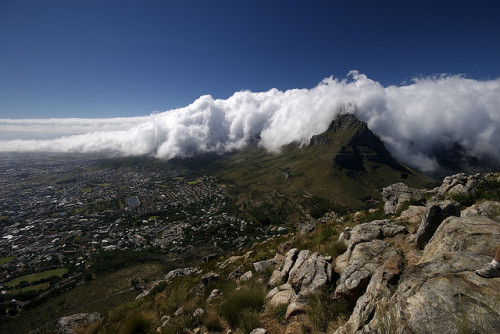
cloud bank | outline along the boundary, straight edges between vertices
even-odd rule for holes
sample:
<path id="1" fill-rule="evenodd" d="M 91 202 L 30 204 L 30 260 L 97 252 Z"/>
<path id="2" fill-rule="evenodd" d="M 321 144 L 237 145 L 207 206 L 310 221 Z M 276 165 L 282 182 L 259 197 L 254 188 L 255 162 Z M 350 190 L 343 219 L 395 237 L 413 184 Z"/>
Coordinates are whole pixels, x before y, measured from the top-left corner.
<path id="1" fill-rule="evenodd" d="M 107 153 L 115 155 L 134 155 L 149 154 L 162 158 L 184 157 L 206 152 L 222 153 L 243 148 L 251 141 L 259 140 L 259 144 L 273 152 L 279 151 L 280 147 L 293 141 L 308 143 L 311 136 L 323 132 L 336 115 L 347 112 L 353 113 L 368 124 L 369 128 L 381 137 L 389 150 L 398 160 L 424 171 L 434 171 L 438 166 L 434 152 L 436 147 L 456 143 L 462 146 L 470 156 L 500 161 L 500 79 L 480 81 L 454 75 L 446 75 L 417 79 L 406 85 L 385 87 L 357 71 L 351 71 L 345 79 L 326 78 L 312 89 L 295 89 L 284 91 L 274 89 L 264 92 L 241 91 L 226 99 L 213 99 L 210 95 L 202 96 L 188 106 L 143 117 L 99 119 L 70 119 L 20 120 L 0 119 L 0 152 L 24 152 L 39 151 L 56 152 Z"/>

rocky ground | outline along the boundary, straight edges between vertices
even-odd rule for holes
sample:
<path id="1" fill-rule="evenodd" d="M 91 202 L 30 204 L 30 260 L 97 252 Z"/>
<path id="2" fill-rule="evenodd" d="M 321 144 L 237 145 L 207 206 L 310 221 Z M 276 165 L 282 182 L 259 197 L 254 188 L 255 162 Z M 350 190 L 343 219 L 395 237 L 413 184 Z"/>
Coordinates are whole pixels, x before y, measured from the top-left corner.
<path id="1" fill-rule="evenodd" d="M 500 174 L 460 174 L 445 178 L 441 186 L 431 190 L 413 189 L 401 183 L 385 188 L 383 192 L 384 209 L 359 212 L 347 217 L 339 217 L 282 239 L 256 245 L 247 253 L 213 261 L 197 269 L 188 268 L 172 272 L 141 295 L 137 301 L 138 305 L 126 314 L 147 313 L 150 329 L 159 333 L 188 332 L 298 333 L 319 332 L 353 333 L 500 333 L 500 278 L 484 279 L 473 272 L 491 260 L 500 241 Z M 240 318 L 232 319 L 227 307 L 239 308 L 241 301 L 234 297 L 245 293 L 262 296 L 262 302 L 254 307 L 246 306 L 242 314 L 253 314 L 253 322 Z M 84 325 L 93 332 L 103 332 L 112 328 L 129 328 L 126 321 L 107 316 L 102 319 L 92 314 L 88 323 L 94 321 L 97 325 Z M 190 283 L 186 294 L 194 295 L 173 306 L 165 306 L 175 289 Z M 71 333 L 68 326 L 84 322 L 80 313 L 76 322 L 61 318 L 59 329 L 61 333 Z M 366 220 L 375 215 L 384 219 Z M 273 252 L 274 256 L 262 257 Z M 178 326 L 180 318 L 185 320 Z"/>

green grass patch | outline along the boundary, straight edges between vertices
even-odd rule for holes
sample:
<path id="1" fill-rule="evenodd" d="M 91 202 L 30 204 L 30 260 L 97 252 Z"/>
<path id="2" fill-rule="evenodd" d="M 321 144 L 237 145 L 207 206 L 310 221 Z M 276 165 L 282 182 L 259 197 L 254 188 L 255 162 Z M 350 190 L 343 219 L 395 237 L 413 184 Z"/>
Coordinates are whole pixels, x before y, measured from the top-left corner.
<path id="1" fill-rule="evenodd" d="M 15 295 L 23 293 L 25 293 L 33 291 L 42 291 L 47 289 L 50 287 L 50 283 L 46 282 L 45 283 L 37 284 L 38 285 L 28 286 L 23 288 L 8 290 L 7 293 L 9 295 Z"/>
<path id="2" fill-rule="evenodd" d="M 313 328 L 317 331 L 327 331 L 331 320 L 335 321 L 339 317 L 345 316 L 347 313 L 347 304 L 332 299 L 333 293 L 324 287 L 316 293 L 310 296 L 309 301 L 308 308 L 306 312 L 307 317 Z"/>
<path id="3" fill-rule="evenodd" d="M 180 181 L 184 180 L 184 177 L 174 177 L 173 180 Z"/>
<path id="4" fill-rule="evenodd" d="M 38 281 L 42 279 L 46 279 L 55 276 L 61 277 L 62 276 L 68 272 L 68 269 L 64 268 L 59 268 L 61 269 L 56 269 L 42 272 L 40 273 L 36 273 L 22 276 L 5 283 L 4 285 L 7 287 L 12 288 L 18 285 L 22 282 L 25 281 L 29 283 Z"/>
<path id="5" fill-rule="evenodd" d="M 232 328 L 239 326 L 246 326 L 247 324 L 252 322 L 252 313 L 260 311 L 264 304 L 264 300 L 266 295 L 266 291 L 264 287 L 257 285 L 251 285 L 240 288 L 242 289 L 233 291 L 222 304 L 220 307 L 220 313 L 226 320 Z"/>
<path id="6" fill-rule="evenodd" d="M 2 265 L 11 261 L 15 258 L 13 257 L 3 257 L 1 258 L 0 259 L 0 265 Z"/>
<path id="7" fill-rule="evenodd" d="M 455 194 L 451 195 L 450 198 L 459 202 L 462 208 L 468 207 L 478 202 L 485 200 L 496 201 L 500 201 L 500 181 L 492 180 L 487 180 L 489 181 L 484 181 L 478 184 L 475 189 L 465 194 Z"/>
<path id="8" fill-rule="evenodd" d="M 191 181 L 187 182 L 189 185 L 195 185 L 199 183 L 199 181 Z"/>

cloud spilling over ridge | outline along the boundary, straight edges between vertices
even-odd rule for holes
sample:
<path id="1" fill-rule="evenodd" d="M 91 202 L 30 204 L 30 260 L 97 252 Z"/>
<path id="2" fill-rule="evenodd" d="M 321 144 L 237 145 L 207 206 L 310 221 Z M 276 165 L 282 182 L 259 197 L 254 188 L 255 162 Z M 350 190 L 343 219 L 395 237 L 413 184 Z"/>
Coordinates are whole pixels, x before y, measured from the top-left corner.
<path id="1" fill-rule="evenodd" d="M 336 115 L 350 111 L 367 123 L 370 129 L 380 136 L 391 153 L 400 161 L 425 171 L 431 171 L 438 167 L 433 151 L 436 147 L 456 143 L 460 144 L 470 156 L 500 160 L 500 80 L 480 81 L 457 76 L 441 76 L 418 79 L 407 85 L 386 87 L 353 70 L 344 80 L 328 78 L 312 89 L 295 89 L 282 92 L 276 89 L 260 92 L 241 91 L 224 100 L 204 95 L 186 107 L 153 114 L 145 117 L 98 119 L 0 120 L 0 131 L 7 140 L 0 140 L 0 151 L 28 152 L 32 151 L 97 153 L 102 152 L 119 155 L 131 155 L 148 154 L 163 158 L 184 157 L 206 152 L 226 152 L 243 148 L 249 141 L 258 139 L 261 145 L 274 152 L 279 151 L 280 147 L 293 141 L 308 143 L 311 136 L 323 132 Z M 22 133 L 25 138 L 36 138 L 37 134 L 52 134 L 60 137 L 48 139 L 10 139 L 8 134 Z"/>

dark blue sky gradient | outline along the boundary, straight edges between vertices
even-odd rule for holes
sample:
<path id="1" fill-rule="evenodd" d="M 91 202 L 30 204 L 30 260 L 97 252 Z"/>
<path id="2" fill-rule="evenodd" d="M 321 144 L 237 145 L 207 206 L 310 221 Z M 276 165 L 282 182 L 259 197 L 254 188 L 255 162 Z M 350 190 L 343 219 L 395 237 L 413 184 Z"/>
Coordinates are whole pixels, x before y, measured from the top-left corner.
<path id="1" fill-rule="evenodd" d="M 106 1 L 73 0 L 45 1 L 0 0 L 0 118 L 101 117 L 146 115 L 154 111 L 162 111 L 187 105 L 203 94 L 210 94 L 215 98 L 226 98 L 240 90 L 264 91 L 270 89 L 311 88 L 327 76 L 342 78 L 351 70 L 355 69 L 384 85 L 401 84 L 417 77 L 444 73 L 462 74 L 480 81 L 500 77 L 500 1 L 461 1 L 339 1 L 315 0 L 293 1 L 252 0 Z"/>

